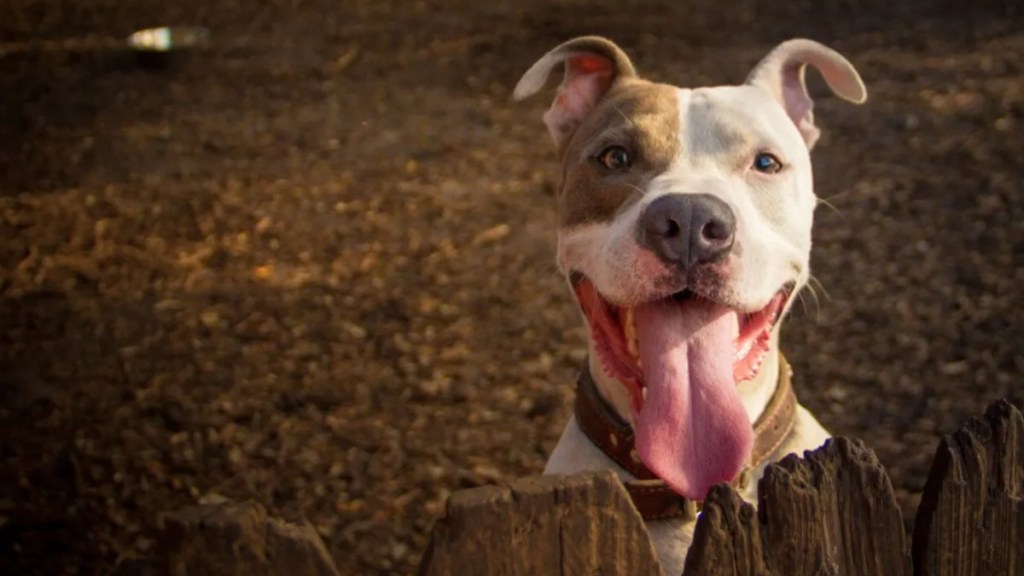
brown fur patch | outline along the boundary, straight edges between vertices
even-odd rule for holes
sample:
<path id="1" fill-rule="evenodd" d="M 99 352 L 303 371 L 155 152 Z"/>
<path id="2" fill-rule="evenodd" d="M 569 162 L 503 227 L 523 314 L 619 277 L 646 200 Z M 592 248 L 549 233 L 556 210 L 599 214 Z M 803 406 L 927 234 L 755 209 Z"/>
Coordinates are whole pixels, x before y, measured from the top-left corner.
<path id="1" fill-rule="evenodd" d="M 609 220 L 624 207 L 637 200 L 652 179 L 666 170 L 680 151 L 680 125 L 677 87 L 636 79 L 619 79 L 580 126 L 561 152 L 563 163 L 563 181 L 560 198 L 560 224 L 564 227 Z M 631 156 L 632 164 L 628 170 L 611 172 L 595 159 L 603 150 L 612 145 L 624 146 Z"/>

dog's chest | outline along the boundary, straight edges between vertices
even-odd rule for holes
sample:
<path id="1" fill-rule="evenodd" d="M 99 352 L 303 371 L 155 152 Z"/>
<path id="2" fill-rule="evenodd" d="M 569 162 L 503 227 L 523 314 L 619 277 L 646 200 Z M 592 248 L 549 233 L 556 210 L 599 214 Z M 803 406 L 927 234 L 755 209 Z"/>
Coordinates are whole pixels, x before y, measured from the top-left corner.
<path id="1" fill-rule="evenodd" d="M 692 543 L 696 522 L 678 519 L 647 521 L 647 529 L 658 556 L 664 576 L 682 574 L 687 553 Z"/>

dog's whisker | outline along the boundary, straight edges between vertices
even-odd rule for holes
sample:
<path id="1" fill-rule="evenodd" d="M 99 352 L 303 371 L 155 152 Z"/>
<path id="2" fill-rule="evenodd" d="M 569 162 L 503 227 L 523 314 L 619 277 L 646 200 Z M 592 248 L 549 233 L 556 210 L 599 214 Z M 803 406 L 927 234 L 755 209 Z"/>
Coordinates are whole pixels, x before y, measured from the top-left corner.
<path id="1" fill-rule="evenodd" d="M 626 125 L 630 127 L 634 127 L 634 123 L 631 118 L 628 117 L 620 108 L 617 104 L 613 105 L 613 109 L 623 118 L 626 123 Z"/>
<path id="2" fill-rule="evenodd" d="M 633 184 L 627 182 L 627 186 L 634 190 L 639 194 L 641 195 L 645 194 L 644 190 L 637 186 Z"/>
<path id="3" fill-rule="evenodd" d="M 798 299 L 802 306 L 805 315 L 809 315 L 808 307 L 807 304 L 806 299 L 803 292 L 797 294 Z"/>
<path id="4" fill-rule="evenodd" d="M 817 289 L 821 291 L 824 295 L 826 300 L 831 301 L 832 297 L 828 291 L 820 281 L 820 280 L 812 275 L 809 275 L 809 283 L 813 282 L 817 285 Z"/>
<path id="5" fill-rule="evenodd" d="M 625 183 L 627 187 L 635 191 L 637 198 L 641 197 L 645 194 L 644 190 L 633 184 L 629 183 Z M 624 202 L 620 211 L 628 209 L 632 204 L 632 202 Z"/>
<path id="6" fill-rule="evenodd" d="M 826 299 L 831 300 L 831 297 L 820 281 L 816 278 L 812 276 L 809 276 L 807 286 L 808 290 L 814 299 L 816 308 L 816 316 L 815 321 L 820 323 L 821 311 L 821 301 L 818 293 L 818 289 L 820 289 L 824 295 Z M 814 284 L 817 284 L 817 289 L 815 288 Z"/>
<path id="7" fill-rule="evenodd" d="M 830 202 L 830 199 L 818 198 L 817 201 L 818 204 L 826 206 L 830 209 L 841 218 L 845 219 L 844 214 Z M 834 196 L 831 198 L 835 198 L 838 196 Z"/>
<path id="8" fill-rule="evenodd" d="M 821 310 L 820 301 L 816 291 L 814 290 L 813 286 L 808 285 L 808 290 L 810 294 L 813 299 L 815 306 L 815 311 L 814 320 L 815 324 L 819 324 L 821 319 Z"/>
<path id="9" fill-rule="evenodd" d="M 851 193 L 851 189 L 847 189 L 832 195 L 826 198 L 819 198 L 819 200 L 824 200 L 830 202 L 837 199 L 843 198 Z"/>

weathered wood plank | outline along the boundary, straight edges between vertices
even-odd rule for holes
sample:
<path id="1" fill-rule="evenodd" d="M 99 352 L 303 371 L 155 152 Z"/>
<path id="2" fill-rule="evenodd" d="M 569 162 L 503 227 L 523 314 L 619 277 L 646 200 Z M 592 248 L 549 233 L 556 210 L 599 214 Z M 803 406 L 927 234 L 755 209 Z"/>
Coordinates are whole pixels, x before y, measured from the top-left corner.
<path id="1" fill-rule="evenodd" d="M 308 524 L 293 524 L 268 516 L 264 508 L 256 502 L 194 506 L 163 515 L 161 521 L 163 528 L 158 541 L 163 556 L 157 564 L 156 573 L 172 576 L 200 575 L 209 576 L 254 576 L 287 574 L 291 576 L 339 576 L 336 566 L 313 527 Z"/>
<path id="2" fill-rule="evenodd" d="M 718 485 L 711 489 L 704 503 L 684 569 L 684 575 L 719 576 L 768 576 L 772 574 L 765 564 L 759 523 L 754 507 L 742 499 L 736 491 L 726 485 Z"/>
<path id="3" fill-rule="evenodd" d="M 971 419 L 955 432 L 941 439 L 923 494 L 916 518 L 913 542 L 915 573 L 921 576 L 953 576 L 1024 575 L 1024 420 L 1020 411 L 1007 401 L 1001 400 L 989 406 L 984 417 Z"/>
<path id="4" fill-rule="evenodd" d="M 911 572 L 900 511 L 889 478 L 873 453 L 861 441 L 836 438 L 801 459 L 793 455 L 768 467 L 759 484 L 758 510 L 743 502 L 731 488 L 721 487 L 712 492 L 699 518 L 684 574 L 708 576 L 749 574 L 798 575 L 838 575 L 907 576 Z"/>
<path id="5" fill-rule="evenodd" d="M 647 531 L 621 484 L 609 470 L 566 477 L 535 477 L 517 481 L 506 487 L 484 487 L 455 493 L 448 501 L 446 515 L 436 522 L 419 570 L 421 576 L 457 575 L 462 576 L 562 576 L 599 574 L 603 576 L 660 575 L 661 571 Z"/>

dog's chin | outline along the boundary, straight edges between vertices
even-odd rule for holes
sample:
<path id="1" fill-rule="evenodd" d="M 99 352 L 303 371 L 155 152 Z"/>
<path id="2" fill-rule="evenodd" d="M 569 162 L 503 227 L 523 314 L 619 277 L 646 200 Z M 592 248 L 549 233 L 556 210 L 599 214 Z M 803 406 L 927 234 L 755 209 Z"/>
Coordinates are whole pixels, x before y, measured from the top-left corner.
<path id="1" fill-rule="evenodd" d="M 624 384 L 629 391 L 634 415 L 642 408 L 645 395 L 644 367 L 639 350 L 640 346 L 633 311 L 644 304 L 660 303 L 683 307 L 687 302 L 702 301 L 730 308 L 736 312 L 737 336 L 734 343 L 732 374 L 736 384 L 756 378 L 769 350 L 772 331 L 778 322 L 793 292 L 795 283 L 788 283 L 779 288 L 766 305 L 752 312 L 743 312 L 737 307 L 687 288 L 662 297 L 628 306 L 614 304 L 604 297 L 586 276 L 575 272 L 570 278 L 574 292 L 587 320 L 595 349 L 606 373 Z"/>

